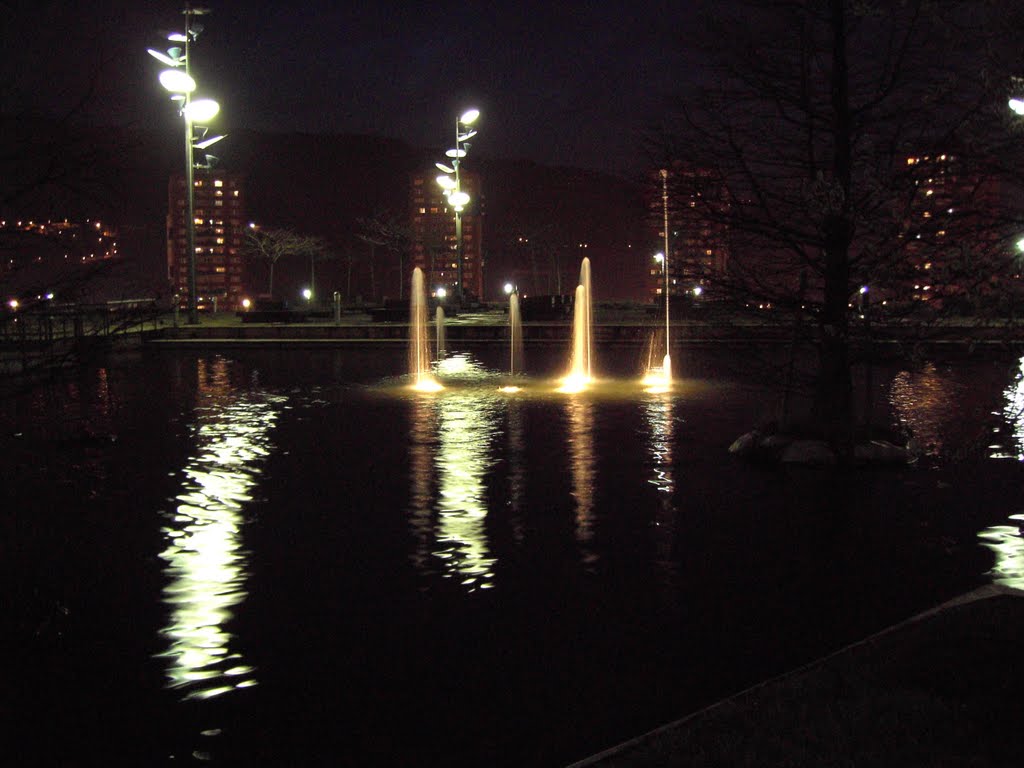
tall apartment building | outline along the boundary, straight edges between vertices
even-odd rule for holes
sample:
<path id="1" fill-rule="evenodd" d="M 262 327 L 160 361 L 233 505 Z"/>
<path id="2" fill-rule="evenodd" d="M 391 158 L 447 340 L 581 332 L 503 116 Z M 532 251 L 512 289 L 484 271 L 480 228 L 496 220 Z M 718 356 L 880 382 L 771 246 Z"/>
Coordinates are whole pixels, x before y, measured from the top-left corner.
<path id="1" fill-rule="evenodd" d="M 212 305 L 215 297 L 220 307 L 236 308 L 246 291 L 243 252 L 245 221 L 244 175 L 217 169 L 196 169 L 194 180 L 195 251 L 197 304 L 201 309 Z M 168 278 L 183 307 L 188 304 L 189 274 L 186 225 L 187 205 L 184 173 L 171 177 L 169 184 L 169 205 L 167 225 Z"/>
<path id="2" fill-rule="evenodd" d="M 442 188 L 436 183 L 436 171 L 413 174 L 410 180 L 410 219 L 412 234 L 411 268 L 418 267 L 423 270 L 428 290 L 432 292 L 444 287 L 450 297 L 457 293 L 458 275 L 455 213 L 444 196 Z M 462 190 L 468 193 L 471 199 L 469 206 L 462 213 L 463 269 L 463 286 L 467 299 L 483 299 L 483 277 L 482 222 L 480 214 L 481 179 L 478 173 L 462 171 L 460 177 Z"/>
<path id="3" fill-rule="evenodd" d="M 661 169 L 649 172 L 647 208 L 649 225 L 656 238 L 656 250 L 663 251 L 665 201 L 663 192 L 667 190 L 669 241 L 668 277 L 670 296 L 684 295 L 698 288 L 707 295 L 714 295 L 716 278 L 726 273 L 729 255 L 727 226 L 713 213 L 722 213 L 725 202 L 724 190 L 711 176 L 709 172 L 687 167 L 681 163 L 674 163 L 668 170 L 667 183 L 663 186 Z M 665 283 L 663 264 L 652 261 L 649 273 L 650 294 L 657 300 L 663 296 Z"/>

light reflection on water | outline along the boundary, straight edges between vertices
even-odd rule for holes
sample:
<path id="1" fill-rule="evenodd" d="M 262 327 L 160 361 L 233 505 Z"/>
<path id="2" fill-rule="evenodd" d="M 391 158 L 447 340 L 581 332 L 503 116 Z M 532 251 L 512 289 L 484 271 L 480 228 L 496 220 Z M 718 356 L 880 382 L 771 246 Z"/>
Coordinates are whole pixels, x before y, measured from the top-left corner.
<path id="1" fill-rule="evenodd" d="M 420 395 L 413 400 L 412 413 L 410 480 L 412 508 L 411 524 L 418 542 L 412 561 L 422 572 L 430 572 L 432 563 L 439 562 L 443 576 L 456 579 L 469 590 L 493 588 L 495 559 L 490 550 L 486 529 L 487 507 L 485 477 L 493 461 L 493 445 L 501 423 L 500 400 L 492 393 L 472 389 L 462 390 L 454 389 L 432 395 Z"/>
<path id="2" fill-rule="evenodd" d="M 660 493 L 654 521 L 655 551 L 658 566 L 662 571 L 668 583 L 673 583 L 679 567 L 671 556 L 676 525 L 676 510 L 674 500 L 675 483 L 673 449 L 673 442 L 675 438 L 674 409 L 674 398 L 670 392 L 651 394 L 642 406 L 649 433 L 648 449 L 650 454 L 652 477 L 648 480 Z"/>
<path id="3" fill-rule="evenodd" d="M 910 429 L 924 453 L 935 457 L 942 453 L 950 420 L 957 412 L 956 404 L 963 387 L 960 383 L 937 369 L 934 363 L 928 362 L 918 371 L 903 370 L 897 373 L 890 386 L 889 399 L 893 412 L 902 424 Z"/>
<path id="4" fill-rule="evenodd" d="M 993 526 L 978 533 L 979 540 L 995 554 L 996 561 L 991 573 L 994 583 L 1024 590 L 1024 512 L 1018 512 L 1010 515 L 1006 525 Z M 1004 391 L 1003 417 L 1011 429 L 1012 445 L 995 451 L 991 457 L 998 459 L 1013 458 L 1024 462 L 1024 358 L 1021 358 L 1014 380 Z"/>
<path id="5" fill-rule="evenodd" d="M 568 418 L 568 435 L 571 476 L 571 492 L 576 504 L 576 537 L 584 548 L 593 536 L 594 492 L 596 471 L 593 432 L 594 409 L 592 401 L 573 395 L 566 403 Z M 584 551 L 584 561 L 591 561 L 593 556 Z"/>
<path id="6" fill-rule="evenodd" d="M 246 664 L 224 625 L 233 617 L 233 609 L 245 599 L 249 555 L 242 546 L 243 511 L 261 469 L 260 464 L 270 451 L 269 434 L 285 398 L 255 393 L 237 392 L 228 381 L 228 363 L 220 358 L 210 362 L 199 360 L 199 405 L 196 409 L 195 452 L 184 468 L 184 483 L 174 515 L 162 531 L 168 543 L 162 554 L 168 583 L 163 592 L 163 601 L 171 607 L 168 625 L 160 633 L 169 640 L 169 648 L 159 655 L 168 659 L 168 687 L 184 689 L 184 699 L 207 698 L 256 684 L 253 668 Z"/>

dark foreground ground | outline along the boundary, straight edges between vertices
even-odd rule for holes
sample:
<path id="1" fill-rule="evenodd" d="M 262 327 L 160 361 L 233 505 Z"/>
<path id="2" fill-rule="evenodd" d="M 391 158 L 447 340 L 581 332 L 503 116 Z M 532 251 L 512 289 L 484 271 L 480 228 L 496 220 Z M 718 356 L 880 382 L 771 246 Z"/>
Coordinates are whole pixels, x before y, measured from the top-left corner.
<path id="1" fill-rule="evenodd" d="M 704 710 L 579 763 L 572 768 L 659 766 L 1020 766 L 1024 760 L 1024 672 L 1021 641 L 1024 637 L 1024 593 L 987 586 L 791 673 L 759 685 Z"/>

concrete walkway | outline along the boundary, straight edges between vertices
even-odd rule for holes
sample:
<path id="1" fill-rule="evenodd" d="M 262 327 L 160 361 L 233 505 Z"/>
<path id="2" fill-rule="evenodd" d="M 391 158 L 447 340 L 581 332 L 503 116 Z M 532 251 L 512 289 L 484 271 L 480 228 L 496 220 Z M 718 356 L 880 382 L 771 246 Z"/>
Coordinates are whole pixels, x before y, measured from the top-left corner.
<path id="1" fill-rule="evenodd" d="M 1024 601 L 1024 592 L 1006 587 L 988 586 L 961 596 L 801 668 L 758 685 L 684 718 L 575 764 L 570 768 L 675 766 L 1024 766 Z"/>

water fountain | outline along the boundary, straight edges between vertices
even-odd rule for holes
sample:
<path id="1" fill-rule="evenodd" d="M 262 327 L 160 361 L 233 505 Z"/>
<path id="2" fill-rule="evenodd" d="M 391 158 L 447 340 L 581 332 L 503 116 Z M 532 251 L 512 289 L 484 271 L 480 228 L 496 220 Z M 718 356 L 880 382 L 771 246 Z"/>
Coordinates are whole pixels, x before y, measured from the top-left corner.
<path id="1" fill-rule="evenodd" d="M 430 353 L 427 328 L 427 306 L 423 272 L 418 267 L 413 270 L 410 298 L 409 357 L 409 369 L 413 389 L 427 392 L 440 390 L 442 387 L 431 374 L 430 363 Z"/>
<path id="2" fill-rule="evenodd" d="M 510 375 L 514 377 L 517 373 L 521 373 L 523 351 L 522 328 L 518 292 L 510 293 L 509 304 L 510 350 Z"/>
<path id="3" fill-rule="evenodd" d="M 443 307 L 439 305 L 436 309 L 435 317 L 436 335 L 436 359 L 440 361 L 446 355 L 446 344 L 444 324 L 445 322 L 445 315 Z"/>
<path id="4" fill-rule="evenodd" d="M 573 341 L 570 371 L 563 381 L 560 391 L 567 392 L 580 392 L 592 381 L 592 325 L 590 260 L 586 257 L 581 261 L 580 282 L 576 289 L 574 306 L 573 329 L 572 337 Z"/>

